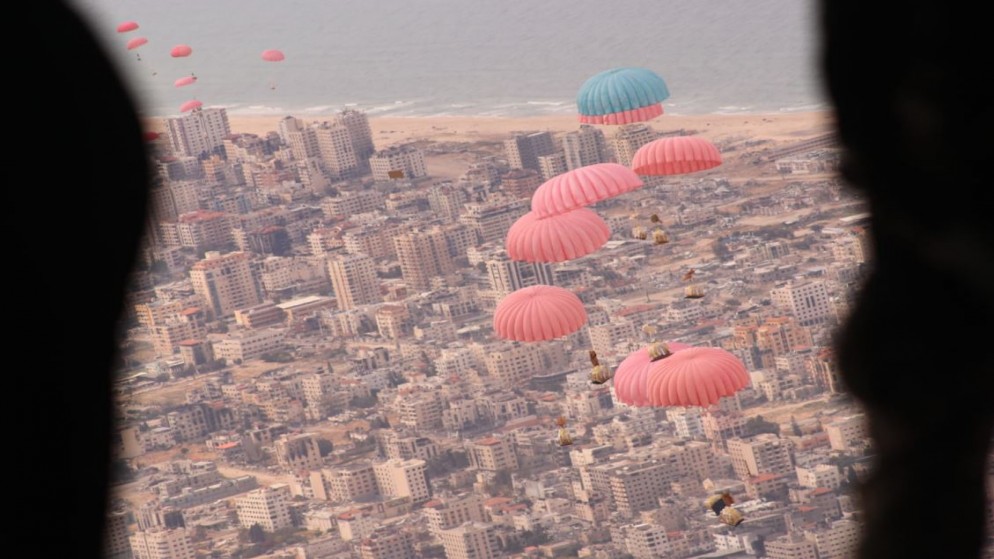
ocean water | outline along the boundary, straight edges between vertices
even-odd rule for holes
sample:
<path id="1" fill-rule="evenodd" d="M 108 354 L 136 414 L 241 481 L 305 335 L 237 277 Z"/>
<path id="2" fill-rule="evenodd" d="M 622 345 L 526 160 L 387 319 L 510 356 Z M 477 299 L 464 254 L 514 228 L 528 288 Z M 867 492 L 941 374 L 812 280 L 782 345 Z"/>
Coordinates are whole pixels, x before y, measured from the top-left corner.
<path id="1" fill-rule="evenodd" d="M 226 106 L 232 114 L 324 114 L 350 105 L 373 115 L 412 116 L 447 115 L 523 116 L 574 113 L 576 90 L 591 75 L 616 66 L 643 66 L 656 72 L 667 82 L 671 95 L 663 107 L 671 114 L 744 113 L 810 110 L 827 106 L 817 67 L 818 37 L 815 0 L 132 0 L 72 0 L 120 68 L 146 115 L 176 115 L 182 102 L 196 98 L 208 106 Z M 266 49 L 281 49 L 287 58 L 282 62 L 264 62 L 259 55 Z M 168 52 L 176 44 L 188 44 L 194 51 L 188 58 L 172 58 Z M 128 34 L 116 33 L 118 22 L 135 20 L 141 28 Z M 199 81 L 184 88 L 174 88 L 175 79 L 194 73 Z M 130 52 L 125 47 L 128 38 L 146 36 L 148 43 Z"/>

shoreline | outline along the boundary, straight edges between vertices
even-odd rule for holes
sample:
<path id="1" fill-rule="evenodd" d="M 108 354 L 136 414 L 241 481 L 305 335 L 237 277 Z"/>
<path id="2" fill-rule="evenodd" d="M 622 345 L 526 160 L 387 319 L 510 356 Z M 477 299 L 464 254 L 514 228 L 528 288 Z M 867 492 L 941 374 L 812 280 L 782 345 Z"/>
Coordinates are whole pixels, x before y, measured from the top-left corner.
<path id="1" fill-rule="evenodd" d="M 521 117 L 475 116 L 369 116 L 370 126 L 377 149 L 409 141 L 426 141 L 466 143 L 504 140 L 519 131 L 546 131 L 561 133 L 579 130 L 580 123 L 575 113 Z M 645 123 L 658 132 L 677 131 L 681 130 L 713 140 L 732 137 L 742 137 L 781 140 L 797 139 L 819 135 L 831 131 L 834 114 L 833 110 L 814 110 L 789 112 L 688 115 L 664 114 Z M 318 114 L 229 114 L 228 118 L 232 133 L 264 135 L 277 130 L 279 121 L 287 116 L 294 116 L 308 123 L 332 120 L 337 110 Z M 164 131 L 164 117 L 147 117 L 143 119 L 149 130 Z M 611 137 L 619 127 L 610 125 L 592 125 Z"/>

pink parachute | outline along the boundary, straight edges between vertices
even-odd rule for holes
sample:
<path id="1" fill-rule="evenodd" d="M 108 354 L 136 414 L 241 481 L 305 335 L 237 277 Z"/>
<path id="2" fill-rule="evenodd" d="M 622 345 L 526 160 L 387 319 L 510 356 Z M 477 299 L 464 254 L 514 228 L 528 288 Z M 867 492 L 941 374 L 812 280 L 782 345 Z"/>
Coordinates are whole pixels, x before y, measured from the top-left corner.
<path id="1" fill-rule="evenodd" d="M 283 61 L 285 57 L 282 51 L 278 50 L 264 50 L 261 55 L 262 60 L 269 62 L 278 62 Z"/>
<path id="2" fill-rule="evenodd" d="M 614 163 L 601 163 L 578 168 L 556 176 L 542 184 L 533 194 L 531 209 L 539 218 L 562 213 L 635 190 L 641 187 L 643 183 L 636 173 L 622 165 Z"/>
<path id="3" fill-rule="evenodd" d="M 544 285 L 537 285 L 517 290 L 504 297 L 497 306 L 494 314 L 493 325 L 497 336 L 503 339 L 528 342 L 548 340 L 563 337 L 579 330 L 587 322 L 587 316 L 581 300 L 574 293 L 562 288 Z"/>
<path id="4" fill-rule="evenodd" d="M 707 407 L 717 403 L 721 397 L 730 396 L 748 385 L 750 379 L 745 366 L 738 358 L 723 349 L 710 347 L 697 347 L 681 351 L 652 365 L 648 371 L 647 394 L 650 405 L 657 406 L 694 406 Z"/>
<path id="5" fill-rule="evenodd" d="M 138 23 L 134 21 L 127 21 L 123 22 L 117 26 L 117 33 L 124 33 L 128 32 L 133 31 L 139 28 Z"/>
<path id="6" fill-rule="evenodd" d="M 137 37 L 132 39 L 127 42 L 126 46 L 128 50 L 133 50 L 143 45 L 147 44 L 148 40 L 144 37 Z"/>
<path id="7" fill-rule="evenodd" d="M 180 107 L 180 112 L 188 112 L 195 109 L 202 107 L 203 103 L 198 100 L 190 100 L 183 103 Z"/>
<path id="8" fill-rule="evenodd" d="M 621 362 L 616 369 L 614 377 L 614 387 L 616 396 L 619 401 L 626 404 L 640 407 L 648 405 L 649 401 L 646 391 L 649 370 L 653 362 L 650 353 L 655 343 L 632 353 Z M 677 342 L 670 342 L 666 344 L 670 352 L 674 353 L 690 348 L 690 345 Z"/>
<path id="9" fill-rule="evenodd" d="M 192 48 L 184 44 L 174 46 L 169 53 L 172 57 L 176 58 L 189 57 L 192 53 Z"/>
<path id="10" fill-rule="evenodd" d="M 509 257 L 514 260 L 530 262 L 559 262 L 579 258 L 595 251 L 602 247 L 610 237 L 611 231 L 607 224 L 594 212 L 584 207 L 568 212 L 540 219 L 534 212 L 529 212 L 517 220 L 509 229 L 506 240 L 506 246 Z"/>
<path id="11" fill-rule="evenodd" d="M 194 84 L 198 79 L 194 76 L 186 76 L 176 80 L 174 83 L 175 87 L 181 87 Z"/>
<path id="12" fill-rule="evenodd" d="M 647 121 L 655 118 L 663 114 L 663 108 L 660 102 L 646 107 L 642 107 L 619 112 L 602 115 L 580 115 L 579 122 L 587 124 L 622 125 Z"/>
<path id="13" fill-rule="evenodd" d="M 720 153 L 714 145 L 706 139 L 690 136 L 678 136 L 659 139 L 644 145 L 636 151 L 632 163 L 632 169 L 636 174 L 644 176 L 674 175 L 692 173 L 717 167 L 722 162 Z"/>
<path id="14" fill-rule="evenodd" d="M 153 131 L 147 131 L 142 133 L 142 138 L 147 142 L 151 142 L 156 140 L 160 137 L 161 133 Z"/>

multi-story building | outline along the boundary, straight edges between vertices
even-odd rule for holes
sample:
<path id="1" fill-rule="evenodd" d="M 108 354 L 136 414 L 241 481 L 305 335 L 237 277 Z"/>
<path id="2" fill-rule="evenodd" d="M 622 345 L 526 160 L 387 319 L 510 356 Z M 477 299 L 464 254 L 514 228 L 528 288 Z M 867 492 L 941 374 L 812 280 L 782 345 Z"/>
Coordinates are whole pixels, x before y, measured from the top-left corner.
<path id="1" fill-rule="evenodd" d="M 335 179 L 347 178 L 359 175 L 361 167 L 347 126 L 339 124 L 330 124 L 326 122 L 311 127 L 316 138 L 318 149 L 318 153 L 326 173 L 331 177 Z"/>
<path id="2" fill-rule="evenodd" d="M 386 258 L 391 259 L 396 258 L 395 248 L 392 241 L 394 230 L 388 224 L 382 225 L 366 225 L 350 229 L 344 232 L 340 238 L 346 252 L 350 254 L 364 254 L 376 259 Z"/>
<path id="3" fill-rule="evenodd" d="M 430 497 L 430 490 L 426 475 L 427 463 L 423 460 L 413 459 L 409 460 L 389 459 L 383 462 L 375 463 L 373 468 L 380 494 L 387 497 L 408 497 L 416 504 L 428 501 Z"/>
<path id="4" fill-rule="evenodd" d="M 195 550 L 188 532 L 184 528 L 168 529 L 157 528 L 145 531 L 139 531 L 130 537 L 129 543 L 135 559 L 195 559 L 196 555 Z"/>
<path id="5" fill-rule="evenodd" d="M 429 531 L 436 536 L 440 531 L 454 528 L 468 522 L 486 522 L 486 516 L 483 506 L 483 498 L 475 493 L 466 493 L 461 495 L 436 499 L 426 504 L 424 512 L 428 522 Z"/>
<path id="6" fill-rule="evenodd" d="M 642 123 L 634 124 L 624 125 L 619 128 L 612 139 L 613 148 L 617 158 L 617 162 L 626 166 L 630 165 L 637 150 L 644 145 L 656 139 L 657 135 L 649 125 Z"/>
<path id="7" fill-rule="evenodd" d="M 282 349 L 286 346 L 285 342 L 286 330 L 278 328 L 261 328 L 250 330 L 240 330 L 224 335 L 223 339 L 213 342 L 212 349 L 216 359 L 223 359 L 230 363 L 240 362 L 261 357 L 266 354 L 276 352 Z"/>
<path id="8" fill-rule="evenodd" d="M 837 489 L 841 483 L 843 479 L 838 467 L 833 464 L 819 464 L 815 466 L 807 468 L 798 466 L 796 470 L 798 482 L 801 486 L 812 489 L 817 488 Z"/>
<path id="9" fill-rule="evenodd" d="M 834 315 L 825 284 L 819 281 L 806 281 L 798 283 L 789 283 L 771 290 L 771 299 L 776 306 L 789 311 L 794 318 L 803 326 L 811 326 L 823 324 L 829 321 Z"/>
<path id="10" fill-rule="evenodd" d="M 168 136 L 173 151 L 176 155 L 200 158 L 223 150 L 224 141 L 231 133 L 226 108 L 209 108 L 205 109 L 196 109 L 185 115 L 165 119 Z"/>
<path id="11" fill-rule="evenodd" d="M 487 353 L 484 360 L 485 365 L 490 376 L 498 381 L 504 388 L 513 389 L 521 386 L 537 373 L 546 371 L 543 348 L 536 344 L 525 344 L 514 342 L 509 345 L 502 345 L 500 350 Z"/>
<path id="12" fill-rule="evenodd" d="M 639 524 L 625 529 L 625 545 L 631 555 L 636 559 L 654 559 L 667 556 L 670 551 L 669 541 L 664 527 L 648 524 Z"/>
<path id="13" fill-rule="evenodd" d="M 323 463 L 315 434 L 310 433 L 304 433 L 296 435 L 283 434 L 274 444 L 277 461 L 280 467 L 289 472 L 293 472 L 317 470 L 322 467 Z"/>
<path id="14" fill-rule="evenodd" d="M 785 474 L 793 471 L 793 462 L 789 442 L 774 434 L 764 433 L 745 439 L 732 439 L 727 442 L 729 456 L 731 457 L 733 469 L 740 479 L 744 479 L 761 474 Z"/>
<path id="15" fill-rule="evenodd" d="M 338 466 L 333 469 L 325 468 L 320 471 L 311 473 L 311 484 L 316 499 L 350 503 L 361 500 L 378 494 L 376 478 L 372 464 L 366 461 L 358 461 Z"/>
<path id="16" fill-rule="evenodd" d="M 512 169 L 501 176 L 501 183 L 502 191 L 516 198 L 522 198 L 530 200 L 535 191 L 543 182 L 543 176 L 539 171 L 531 169 Z"/>
<path id="17" fill-rule="evenodd" d="M 589 327 L 589 332 L 592 348 L 600 355 L 606 356 L 614 353 L 615 346 L 620 342 L 638 339 L 636 327 L 632 321 L 625 319 L 619 319 L 608 323 Z"/>
<path id="18" fill-rule="evenodd" d="M 537 157 L 540 174 L 543 180 L 548 180 L 567 171 L 567 165 L 565 155 L 561 152 L 557 152 Z"/>
<path id="19" fill-rule="evenodd" d="M 436 390 L 429 390 L 405 395 L 399 399 L 397 409 L 402 424 L 413 429 L 422 430 L 429 430 L 441 428 L 442 422 L 443 401 L 440 392 Z"/>
<path id="20" fill-rule="evenodd" d="M 467 452 L 471 466 L 484 471 L 495 472 L 499 470 L 516 470 L 518 466 L 518 459 L 513 437 L 507 436 L 500 436 L 496 435 L 475 440 L 467 444 Z"/>
<path id="21" fill-rule="evenodd" d="M 451 182 L 444 182 L 444 183 L 433 185 L 429 190 L 427 196 L 430 208 L 433 214 L 440 217 L 446 222 L 450 222 L 456 220 L 462 211 L 464 204 L 469 200 L 465 190 L 452 184 Z"/>
<path id="22" fill-rule="evenodd" d="M 126 512 L 122 511 L 112 511 L 107 517 L 104 529 L 104 541 L 103 556 L 107 558 L 114 559 L 118 557 L 131 557 L 130 536 L 128 528 L 128 516 Z"/>
<path id="23" fill-rule="evenodd" d="M 818 554 L 818 559 L 845 559 L 852 556 L 857 547 L 862 529 L 859 523 L 850 519 L 843 519 L 832 522 L 827 528 L 816 529 L 805 534 L 808 539 L 814 541 Z"/>
<path id="24" fill-rule="evenodd" d="M 216 318 L 231 316 L 236 309 L 258 305 L 261 301 L 261 295 L 255 278 L 252 273 L 248 255 L 242 251 L 222 255 L 218 252 L 207 252 L 204 259 L 192 265 L 190 277 L 194 290 L 205 302 Z"/>
<path id="25" fill-rule="evenodd" d="M 418 229 L 396 235 L 393 239 L 395 249 L 401 268 L 401 273 L 404 280 L 411 288 L 419 290 L 426 290 L 431 288 L 433 279 L 450 273 L 456 269 L 450 254 L 445 233 L 441 228 L 434 227 L 429 229 Z"/>
<path id="26" fill-rule="evenodd" d="M 552 134 L 548 132 L 517 133 L 511 138 L 504 141 L 505 153 L 511 168 L 530 169 L 540 172 L 538 157 L 554 153 L 556 149 Z"/>
<path id="27" fill-rule="evenodd" d="M 551 263 L 511 261 L 503 251 L 492 259 L 486 262 L 487 271 L 491 289 L 502 297 L 512 292 L 522 288 L 541 284 L 546 285 L 555 285 Z"/>
<path id="28" fill-rule="evenodd" d="M 437 535 L 445 550 L 446 559 L 495 559 L 500 556 L 494 525 L 474 521 L 465 523 L 455 528 L 439 531 Z"/>
<path id="29" fill-rule="evenodd" d="M 405 305 L 382 305 L 375 313 L 375 317 L 378 331 L 383 338 L 388 339 L 399 339 L 408 335 L 410 328 L 410 313 Z"/>
<path id="30" fill-rule="evenodd" d="M 397 179 L 415 179 L 424 177 L 428 175 L 423 152 L 414 145 L 408 145 L 394 146 L 374 153 L 370 158 L 369 162 L 374 180 L 379 181 L 387 181 Z"/>
<path id="31" fill-rule="evenodd" d="M 381 299 L 379 291 L 379 282 L 376 275 L 375 262 L 371 257 L 363 254 L 349 254 L 334 256 L 328 259 L 328 271 L 335 294 L 338 308 L 344 310 L 351 309 L 361 305 L 379 302 Z"/>
<path id="32" fill-rule="evenodd" d="M 464 212 L 458 220 L 475 231 L 481 243 L 494 242 L 498 241 L 503 242 L 511 225 L 529 211 L 529 201 L 525 199 L 513 198 L 505 198 L 481 203 L 465 204 Z"/>
<path id="33" fill-rule="evenodd" d="M 358 548 L 360 559 L 415 559 L 414 536 L 409 532 L 385 528 L 381 528 L 363 539 Z"/>
<path id="34" fill-rule="evenodd" d="M 257 524 L 264 530 L 268 532 L 274 532 L 292 525 L 288 504 L 291 498 L 290 487 L 284 484 L 277 484 L 252 491 L 236 500 L 236 507 L 239 523 L 244 528 L 249 528 Z"/>
<path id="35" fill-rule="evenodd" d="M 771 559 L 818 559 L 815 542 L 807 540 L 799 534 L 794 533 L 782 536 L 766 541 L 765 546 L 767 556 Z"/>
<path id="36" fill-rule="evenodd" d="M 303 121 L 291 116 L 286 116 L 278 123 L 278 133 L 283 141 L 290 149 L 293 159 L 300 161 L 315 157 L 319 157 L 319 150 L 316 136 L 313 129 L 305 125 Z"/>
<path id="37" fill-rule="evenodd" d="M 371 190 L 354 190 L 341 192 L 336 196 L 325 198 L 320 205 L 324 215 L 330 218 L 339 218 L 379 210 L 384 207 L 385 199 L 381 191 Z"/>
<path id="38" fill-rule="evenodd" d="M 562 138 L 562 142 L 567 170 L 572 170 L 589 165 L 612 162 L 613 158 L 609 148 L 603 131 L 596 127 L 590 125 L 582 124 L 579 130 L 567 133 Z"/>
<path id="39" fill-rule="evenodd" d="M 232 231 L 230 221 L 225 213 L 214 211 L 199 210 L 179 215 L 176 226 L 177 233 L 180 246 L 192 248 L 197 252 L 208 250 L 216 250 L 224 248 L 232 243 Z"/>
<path id="40" fill-rule="evenodd" d="M 851 416 L 837 419 L 826 425 L 824 429 L 829 438 L 830 445 L 833 450 L 845 451 L 864 440 L 868 436 L 865 417 L 861 414 Z"/>
<path id="41" fill-rule="evenodd" d="M 335 115 L 335 122 L 346 127 L 351 140 L 355 156 L 363 167 L 368 165 L 368 160 L 375 152 L 371 129 L 366 113 L 352 109 L 346 109 Z"/>

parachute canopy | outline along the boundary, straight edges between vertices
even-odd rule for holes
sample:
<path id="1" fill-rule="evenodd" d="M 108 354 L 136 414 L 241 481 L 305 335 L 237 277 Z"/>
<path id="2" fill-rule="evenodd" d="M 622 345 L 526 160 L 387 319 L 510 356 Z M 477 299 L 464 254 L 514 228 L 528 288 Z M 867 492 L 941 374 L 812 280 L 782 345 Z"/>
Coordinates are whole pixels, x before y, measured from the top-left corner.
<path id="1" fill-rule="evenodd" d="M 198 108 L 202 107 L 203 103 L 198 100 L 190 100 L 183 103 L 180 107 L 180 112 L 188 112 L 194 109 L 198 109 Z"/>
<path id="2" fill-rule="evenodd" d="M 132 21 L 125 21 L 118 25 L 116 29 L 118 33 L 124 33 L 128 32 L 133 31 L 139 28 L 138 22 Z"/>
<path id="3" fill-rule="evenodd" d="M 649 368 L 653 365 L 654 349 L 659 350 L 658 344 L 654 344 L 633 352 L 617 366 L 614 376 L 614 386 L 617 399 L 623 403 L 639 407 L 649 405 L 649 400 L 646 393 Z M 689 349 L 690 345 L 677 342 L 668 342 L 665 347 L 673 353 Z"/>
<path id="4" fill-rule="evenodd" d="M 690 136 L 678 136 L 662 138 L 648 143 L 639 148 L 633 157 L 632 168 L 636 174 L 644 176 L 674 175 L 690 173 L 714 168 L 721 164 L 721 155 L 715 146 L 706 139 Z"/>
<path id="5" fill-rule="evenodd" d="M 556 176 L 542 184 L 533 194 L 531 209 L 539 218 L 563 213 L 638 189 L 643 185 L 642 180 L 630 169 L 617 163 L 601 163 L 582 167 Z"/>
<path id="6" fill-rule="evenodd" d="M 581 87 L 577 96 L 577 105 L 581 122 L 595 124 L 629 124 L 649 120 L 663 113 L 661 102 L 669 97 L 669 91 L 663 79 L 652 71 L 643 68 L 623 67 L 608 70 L 597 74 L 587 80 Z"/>
<path id="7" fill-rule="evenodd" d="M 192 54 L 192 48 L 184 44 L 173 46 L 170 52 L 170 55 L 175 58 L 187 57 Z"/>
<path id="8" fill-rule="evenodd" d="M 137 37 L 128 41 L 126 45 L 128 50 L 132 50 L 144 45 L 149 41 L 144 37 Z"/>
<path id="9" fill-rule="evenodd" d="M 197 81 L 197 78 L 193 76 L 185 76 L 178 79 L 174 82 L 175 87 L 181 87 L 193 84 Z"/>
<path id="10" fill-rule="evenodd" d="M 537 285 L 517 290 L 504 297 L 497 306 L 494 314 L 493 325 L 499 338 L 527 342 L 550 340 L 568 335 L 580 329 L 588 320 L 582 301 L 574 293 L 562 288 L 544 285 Z"/>
<path id="11" fill-rule="evenodd" d="M 278 50 L 264 50 L 261 55 L 262 60 L 269 62 L 276 62 L 283 61 L 285 57 L 282 51 Z"/>
<path id="12" fill-rule="evenodd" d="M 144 141 L 149 142 L 155 141 L 162 135 L 158 132 L 152 131 L 147 131 L 142 133 L 142 137 Z"/>
<path id="13" fill-rule="evenodd" d="M 696 347 L 676 352 L 671 356 L 652 365 L 649 369 L 646 393 L 650 404 L 654 406 L 694 406 L 707 407 L 717 403 L 721 397 L 729 396 L 745 387 L 750 381 L 744 364 L 736 357 L 723 349 L 711 347 Z"/>
<path id="14" fill-rule="evenodd" d="M 538 217 L 534 212 L 529 212 L 517 220 L 508 231 L 506 242 L 508 256 L 513 260 L 532 262 L 559 262 L 580 258 L 601 248 L 610 237 L 611 232 L 606 222 L 594 212 L 585 208 L 579 208 L 568 212 L 543 218 Z"/>

